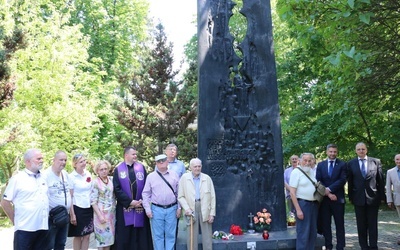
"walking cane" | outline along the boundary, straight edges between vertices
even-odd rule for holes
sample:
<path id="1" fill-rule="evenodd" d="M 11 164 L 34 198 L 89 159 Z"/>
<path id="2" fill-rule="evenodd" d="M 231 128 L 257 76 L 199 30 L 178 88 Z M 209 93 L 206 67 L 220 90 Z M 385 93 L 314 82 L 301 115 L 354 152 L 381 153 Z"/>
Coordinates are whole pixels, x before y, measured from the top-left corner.
<path id="1" fill-rule="evenodd" d="M 193 215 L 191 215 L 190 218 L 190 226 L 191 224 L 190 231 L 191 229 L 190 234 L 190 250 L 193 250 Z"/>

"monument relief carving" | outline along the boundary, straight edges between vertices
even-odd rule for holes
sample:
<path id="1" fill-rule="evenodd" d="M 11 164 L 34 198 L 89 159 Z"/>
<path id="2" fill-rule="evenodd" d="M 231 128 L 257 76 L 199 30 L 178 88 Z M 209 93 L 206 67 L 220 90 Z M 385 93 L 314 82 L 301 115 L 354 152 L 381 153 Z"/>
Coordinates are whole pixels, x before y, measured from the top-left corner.
<path id="1" fill-rule="evenodd" d="M 245 228 L 248 223 L 248 213 L 255 213 L 265 207 L 272 213 L 274 219 L 271 230 L 286 230 L 286 216 L 284 195 L 282 151 L 275 63 L 273 48 L 271 11 L 269 1 L 245 0 L 239 14 L 246 18 L 247 24 L 246 37 L 241 41 L 237 41 L 230 32 L 229 22 L 236 4 L 232 1 L 198 0 L 199 77 L 199 121 L 198 125 L 199 157 L 204 160 L 202 169 L 213 178 L 217 197 L 217 214 L 214 224 L 216 230 L 227 230 L 231 224 L 238 224 Z"/>

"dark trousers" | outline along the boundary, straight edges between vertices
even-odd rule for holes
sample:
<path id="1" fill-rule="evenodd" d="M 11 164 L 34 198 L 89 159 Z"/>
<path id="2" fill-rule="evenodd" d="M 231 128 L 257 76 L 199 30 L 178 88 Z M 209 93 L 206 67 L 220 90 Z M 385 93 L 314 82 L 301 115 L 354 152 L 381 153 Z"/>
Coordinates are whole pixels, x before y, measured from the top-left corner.
<path id="1" fill-rule="evenodd" d="M 298 200 L 299 205 L 302 211 L 304 216 L 304 220 L 299 220 L 296 215 L 296 231 L 297 235 L 296 244 L 296 250 L 315 250 L 315 245 L 317 234 L 317 226 L 318 206 L 318 202 L 313 202 L 302 200 Z"/>
<path id="2" fill-rule="evenodd" d="M 336 238 L 337 240 L 336 249 L 340 250 L 344 249 L 345 245 L 345 234 L 344 221 L 345 205 L 344 203 L 340 203 L 336 201 L 331 201 L 328 197 L 324 197 L 324 199 L 320 207 L 320 216 L 323 234 L 325 238 L 325 245 L 327 249 L 333 249 L 332 238 L 332 227 L 331 229 L 332 217 L 333 217 L 335 223 L 336 231 Z"/>
<path id="3" fill-rule="evenodd" d="M 370 206 L 368 205 L 360 206 L 354 205 L 355 211 L 359 241 L 359 244 L 362 250 L 367 249 L 378 249 L 377 245 L 378 237 L 378 225 L 377 221 L 379 206 Z"/>
<path id="4" fill-rule="evenodd" d="M 46 249 L 52 250 L 50 249 L 59 250 L 64 250 L 67 238 L 69 224 L 65 224 L 67 225 L 60 227 L 56 227 L 49 219 L 49 230 L 46 237 L 46 240 L 48 244 Z"/>
<path id="5" fill-rule="evenodd" d="M 48 230 L 40 230 L 31 232 L 27 231 L 18 230 L 14 232 L 14 250 L 42 250 L 46 248 L 46 240 L 45 240 L 47 233 Z"/>

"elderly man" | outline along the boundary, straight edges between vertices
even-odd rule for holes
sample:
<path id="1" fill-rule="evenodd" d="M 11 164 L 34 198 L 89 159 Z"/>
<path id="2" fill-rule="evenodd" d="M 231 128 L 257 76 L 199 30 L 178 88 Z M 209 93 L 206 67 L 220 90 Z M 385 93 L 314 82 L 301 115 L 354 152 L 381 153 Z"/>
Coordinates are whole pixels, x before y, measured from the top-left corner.
<path id="1" fill-rule="evenodd" d="M 153 239 L 154 250 L 170 250 L 174 249 L 176 238 L 176 226 L 177 220 L 176 218 L 180 216 L 180 208 L 177 203 L 177 196 L 179 177 L 177 173 L 168 169 L 167 155 L 162 154 L 155 157 L 155 161 L 158 169 L 148 175 L 142 194 L 143 198 L 143 206 L 147 215 L 151 221 L 151 227 Z"/>
<path id="2" fill-rule="evenodd" d="M 289 211 L 295 213 L 295 209 L 291 200 L 290 195 L 290 188 L 289 184 L 291 172 L 298 166 L 299 160 L 298 156 L 296 155 L 292 155 L 290 158 L 290 160 L 291 166 L 284 170 L 284 182 L 286 193 L 286 197 L 288 208 L 291 210 Z"/>
<path id="3" fill-rule="evenodd" d="M 178 174 L 179 178 L 186 172 L 186 169 L 183 162 L 177 159 L 178 151 L 178 149 L 176 145 L 174 144 L 168 144 L 165 150 L 165 153 L 167 157 L 168 163 L 168 169 L 171 170 L 175 171 Z"/>
<path id="4" fill-rule="evenodd" d="M 397 212 L 400 218 L 400 154 L 396 154 L 394 159 L 395 163 L 396 166 L 392 168 L 387 171 L 386 180 L 386 198 L 388 206 L 393 209 L 396 208 Z M 398 245 L 400 245 L 400 237 L 397 242 Z"/>
<path id="5" fill-rule="evenodd" d="M 67 154 L 63 151 L 60 150 L 55 153 L 53 160 L 53 163 L 51 167 L 45 171 L 44 176 L 47 182 L 48 187 L 49 191 L 49 206 L 50 210 L 55 207 L 59 205 L 65 206 L 68 212 L 71 206 L 71 198 L 68 173 L 64 169 L 66 165 L 67 159 Z M 46 240 L 48 243 L 47 249 L 61 250 L 65 248 L 65 244 L 67 239 L 68 227 L 68 223 L 63 226 L 58 226 L 54 225 L 50 219 L 49 221 L 49 231 Z"/>
<path id="6" fill-rule="evenodd" d="M 290 193 L 292 201 L 296 211 L 296 230 L 297 236 L 296 245 L 296 249 L 314 249 L 317 235 L 317 224 L 318 206 L 318 202 L 314 199 L 313 195 L 315 188 L 309 177 L 315 182 L 316 180 L 311 169 L 315 159 L 312 153 L 303 153 L 300 157 L 300 166 L 293 170 L 290 177 Z"/>
<path id="7" fill-rule="evenodd" d="M 379 205 L 385 198 L 385 183 L 382 171 L 382 165 L 379 159 L 367 156 L 367 148 L 365 144 L 361 142 L 356 144 L 356 151 L 357 157 L 348 162 L 348 193 L 350 202 L 354 205 L 356 218 L 359 243 L 362 250 L 367 249 L 378 249 L 378 217 Z"/>
<path id="8" fill-rule="evenodd" d="M 45 179 L 41 175 L 40 171 L 43 165 L 43 156 L 39 149 L 28 149 L 24 156 L 24 161 L 26 168 L 11 178 L 3 196 L 1 203 L 2 207 L 14 226 L 14 250 L 41 250 L 46 248 L 46 243 L 45 239 L 47 234 L 48 228 L 49 203 L 48 194 L 48 187 Z"/>
<path id="9" fill-rule="evenodd" d="M 168 169 L 174 171 L 178 174 L 179 178 L 187 171 L 183 162 L 177 159 L 178 152 L 178 148 L 175 144 L 171 143 L 172 144 L 168 144 L 165 150 L 165 153 L 167 157 L 168 163 Z M 178 235 L 178 228 L 179 224 L 180 214 L 178 215 L 176 226 L 176 239 Z M 174 249 L 176 249 L 176 243 L 175 241 L 175 245 Z"/>
<path id="10" fill-rule="evenodd" d="M 201 173 L 202 163 L 200 159 L 195 158 L 190 161 L 190 166 L 191 172 L 183 174 L 179 183 L 178 200 L 181 206 L 185 211 L 185 215 L 190 218 L 189 223 L 191 228 L 187 230 L 187 249 L 198 250 L 198 243 L 199 225 L 202 232 L 202 244 L 204 250 L 212 250 L 212 225 L 216 212 L 216 199 L 214 186 L 212 180 L 208 175 Z"/>

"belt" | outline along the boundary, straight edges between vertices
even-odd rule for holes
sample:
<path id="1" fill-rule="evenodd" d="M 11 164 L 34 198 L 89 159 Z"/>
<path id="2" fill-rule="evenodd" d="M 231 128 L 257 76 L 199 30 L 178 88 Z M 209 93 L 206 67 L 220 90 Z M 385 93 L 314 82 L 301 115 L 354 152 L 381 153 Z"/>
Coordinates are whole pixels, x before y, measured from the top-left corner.
<path id="1" fill-rule="evenodd" d="M 201 201 L 201 199 L 195 199 L 195 202 L 197 202 Z"/>
<path id="2" fill-rule="evenodd" d="M 168 205 L 161 205 L 153 203 L 152 204 L 152 205 L 166 209 L 172 207 L 178 203 L 176 202 Z"/>
<path id="3" fill-rule="evenodd" d="M 312 202 L 319 202 L 316 200 L 312 201 L 299 198 L 296 199 L 299 201 Z"/>

